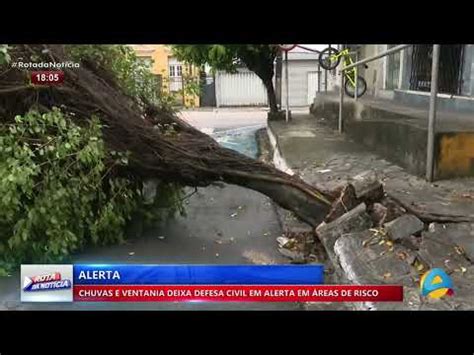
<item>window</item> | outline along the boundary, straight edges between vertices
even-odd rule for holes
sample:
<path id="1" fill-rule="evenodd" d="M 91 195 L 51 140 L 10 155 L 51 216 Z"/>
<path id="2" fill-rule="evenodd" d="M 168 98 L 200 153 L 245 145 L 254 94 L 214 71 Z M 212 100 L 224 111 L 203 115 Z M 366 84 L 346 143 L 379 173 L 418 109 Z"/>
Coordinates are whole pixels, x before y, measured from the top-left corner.
<path id="1" fill-rule="evenodd" d="M 178 64 L 171 64 L 173 65 L 169 65 L 169 76 L 172 77 L 182 77 L 182 65 Z"/>
<path id="2" fill-rule="evenodd" d="M 401 58 L 400 51 L 397 52 L 390 54 L 387 58 L 387 65 L 386 88 L 390 90 L 398 89 L 400 70 L 400 62 Z M 397 45 L 388 45 L 388 49 L 395 47 Z"/>

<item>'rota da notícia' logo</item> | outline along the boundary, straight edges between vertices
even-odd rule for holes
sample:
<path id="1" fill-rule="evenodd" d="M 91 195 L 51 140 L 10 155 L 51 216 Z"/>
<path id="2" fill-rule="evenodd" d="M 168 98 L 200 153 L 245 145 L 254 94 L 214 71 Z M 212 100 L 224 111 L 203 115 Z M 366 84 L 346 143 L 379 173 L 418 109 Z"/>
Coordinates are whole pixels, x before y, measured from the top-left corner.
<path id="1" fill-rule="evenodd" d="M 62 273 L 56 272 L 48 274 L 29 277 L 25 276 L 23 286 L 23 291 L 27 292 L 38 291 L 46 291 L 59 290 L 71 288 L 72 284 L 70 279 L 62 279 L 61 274 Z"/>
<path id="2" fill-rule="evenodd" d="M 437 299 L 442 297 L 446 295 L 450 296 L 454 294 L 452 281 L 448 274 L 444 270 L 439 268 L 435 268 L 430 270 L 423 275 L 420 282 L 420 290 L 422 296 L 426 296 Z"/>

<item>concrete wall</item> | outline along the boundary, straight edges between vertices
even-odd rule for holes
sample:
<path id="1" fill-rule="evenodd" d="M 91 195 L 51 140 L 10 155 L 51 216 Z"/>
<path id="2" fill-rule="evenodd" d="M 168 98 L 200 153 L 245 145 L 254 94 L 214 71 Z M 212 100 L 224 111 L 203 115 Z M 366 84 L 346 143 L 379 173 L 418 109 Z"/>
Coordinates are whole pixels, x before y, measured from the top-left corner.
<path id="1" fill-rule="evenodd" d="M 290 106 L 308 106 L 308 72 L 317 72 L 318 68 L 317 64 L 317 60 L 313 60 L 293 60 L 289 61 L 289 98 Z M 283 65 L 282 95 L 282 105 L 285 106 L 286 94 L 286 90 L 285 69 Z"/>
<path id="2" fill-rule="evenodd" d="M 417 124 L 407 115 L 390 111 L 386 109 L 376 108 L 366 104 L 362 100 L 357 102 L 351 101 L 344 102 L 343 111 L 345 134 L 387 159 L 403 167 L 411 173 L 423 177 L 426 171 L 426 160 L 427 132 L 426 127 Z M 443 179 L 457 177 L 474 177 L 474 132 L 438 132 L 435 136 L 435 179 Z M 335 98 L 325 97 L 319 97 L 312 106 L 311 113 L 319 119 L 324 118 L 324 122 L 333 128 L 337 128 L 339 105 Z"/>

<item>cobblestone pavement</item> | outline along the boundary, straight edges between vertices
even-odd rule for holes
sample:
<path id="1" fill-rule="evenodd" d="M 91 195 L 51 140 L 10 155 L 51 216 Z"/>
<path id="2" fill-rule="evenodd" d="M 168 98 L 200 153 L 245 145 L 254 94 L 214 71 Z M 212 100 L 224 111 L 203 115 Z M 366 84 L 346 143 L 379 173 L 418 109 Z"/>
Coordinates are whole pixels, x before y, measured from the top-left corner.
<path id="1" fill-rule="evenodd" d="M 423 230 L 411 237 L 413 242 L 392 242 L 385 234 L 384 229 L 367 228 L 366 223 L 349 231 L 342 231 L 336 235 L 328 253 L 343 278 L 355 283 L 392 283 L 405 285 L 405 303 L 382 303 L 375 305 L 354 305 L 358 309 L 474 309 L 474 179 L 456 179 L 430 183 L 409 173 L 321 123 L 309 114 L 295 116 L 290 124 L 278 121 L 270 123 L 270 130 L 274 137 L 279 151 L 287 167 L 301 176 L 306 181 L 322 188 L 331 190 L 352 181 L 354 176 L 369 170 L 374 171 L 383 183 L 388 196 L 404 206 L 406 211 L 417 214 L 424 222 Z M 419 277 L 427 270 L 435 267 L 444 268 L 454 281 L 454 296 L 436 300 L 419 297 Z M 439 219 L 438 223 L 431 223 L 433 218 Z"/>

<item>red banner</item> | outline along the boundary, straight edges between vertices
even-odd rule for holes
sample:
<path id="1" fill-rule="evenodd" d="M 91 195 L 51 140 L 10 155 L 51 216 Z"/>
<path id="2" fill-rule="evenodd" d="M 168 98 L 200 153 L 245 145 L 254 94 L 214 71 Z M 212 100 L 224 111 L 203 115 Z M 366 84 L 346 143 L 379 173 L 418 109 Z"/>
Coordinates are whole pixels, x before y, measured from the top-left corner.
<path id="1" fill-rule="evenodd" d="M 32 84 L 39 85 L 59 85 L 63 83 L 64 81 L 64 72 L 60 70 L 45 70 L 41 71 L 32 71 L 30 75 L 31 75 L 31 80 Z"/>
<path id="2" fill-rule="evenodd" d="M 74 285 L 74 301 L 79 302 L 182 302 L 191 301 L 214 302 L 341 302 L 403 302 L 403 286 L 390 285 L 266 285 Z"/>

